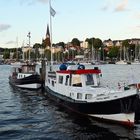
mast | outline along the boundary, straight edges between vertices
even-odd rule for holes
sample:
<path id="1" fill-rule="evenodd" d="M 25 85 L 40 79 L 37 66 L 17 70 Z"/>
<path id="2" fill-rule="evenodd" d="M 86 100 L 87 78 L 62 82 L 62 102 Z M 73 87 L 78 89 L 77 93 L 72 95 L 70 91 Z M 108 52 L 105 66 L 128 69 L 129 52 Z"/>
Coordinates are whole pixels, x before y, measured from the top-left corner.
<path id="1" fill-rule="evenodd" d="M 18 61 L 18 37 L 16 37 L 16 61 Z"/>
<path id="2" fill-rule="evenodd" d="M 31 34 L 30 36 L 31 33 L 29 31 L 27 37 L 29 38 L 28 42 L 29 40 L 28 44 L 29 48 L 29 63 L 30 61 L 30 42 Z"/>
<path id="3" fill-rule="evenodd" d="M 50 41 L 51 55 L 51 68 L 53 64 L 53 59 L 52 46 L 52 24 L 51 11 L 51 0 L 49 0 L 49 7 L 50 21 Z"/>
<path id="4" fill-rule="evenodd" d="M 92 62 L 94 60 L 93 55 L 94 57 L 93 52 L 94 51 L 93 44 L 93 37 L 92 40 L 92 47 L 91 56 Z M 90 59 L 90 61 L 91 61 L 91 60 Z"/>
<path id="5" fill-rule="evenodd" d="M 50 70 L 52 65 L 53 65 L 53 53 L 52 50 L 53 52 L 52 47 L 52 15 L 54 17 L 56 13 L 55 11 L 51 6 L 51 0 L 49 0 L 49 7 L 50 21 L 50 40 L 51 54 L 51 63 Z"/>
<path id="6" fill-rule="evenodd" d="M 125 45 L 124 48 L 124 57 L 123 61 L 126 61 L 125 54 L 126 54 Z"/>

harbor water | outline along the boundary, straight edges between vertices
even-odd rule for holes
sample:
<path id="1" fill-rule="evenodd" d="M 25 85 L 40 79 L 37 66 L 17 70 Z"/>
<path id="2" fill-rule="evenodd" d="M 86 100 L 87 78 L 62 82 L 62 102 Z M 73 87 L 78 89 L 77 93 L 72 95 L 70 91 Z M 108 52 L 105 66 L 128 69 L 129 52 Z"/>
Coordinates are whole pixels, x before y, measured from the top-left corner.
<path id="1" fill-rule="evenodd" d="M 140 123 L 135 124 L 133 129 L 126 128 L 123 126 L 116 124 L 107 123 L 95 120 L 91 118 L 81 116 L 70 111 L 57 104 L 53 101 L 46 97 L 45 97 L 44 93 L 40 90 L 36 91 L 15 89 L 9 85 L 8 77 L 10 72 L 10 65 L 0 65 L 0 140 L 61 140 L 120 140 L 134 140 L 140 139 Z M 140 65 L 97 65 L 102 70 L 102 74 L 101 81 L 102 86 L 107 86 L 110 88 L 118 88 L 118 82 L 122 85 L 134 82 L 135 81 L 140 82 Z M 86 67 L 95 67 L 93 65 Z"/>

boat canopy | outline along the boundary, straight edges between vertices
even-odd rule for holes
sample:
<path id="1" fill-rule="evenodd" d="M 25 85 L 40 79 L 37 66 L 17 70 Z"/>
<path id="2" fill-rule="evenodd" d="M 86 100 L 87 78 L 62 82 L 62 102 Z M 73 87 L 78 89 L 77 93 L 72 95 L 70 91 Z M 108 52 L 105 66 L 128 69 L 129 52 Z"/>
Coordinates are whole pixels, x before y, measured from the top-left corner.
<path id="1" fill-rule="evenodd" d="M 57 71 L 57 73 L 70 74 L 100 74 L 101 72 L 101 70 L 97 69 L 79 69 L 77 70 L 65 70 Z"/>

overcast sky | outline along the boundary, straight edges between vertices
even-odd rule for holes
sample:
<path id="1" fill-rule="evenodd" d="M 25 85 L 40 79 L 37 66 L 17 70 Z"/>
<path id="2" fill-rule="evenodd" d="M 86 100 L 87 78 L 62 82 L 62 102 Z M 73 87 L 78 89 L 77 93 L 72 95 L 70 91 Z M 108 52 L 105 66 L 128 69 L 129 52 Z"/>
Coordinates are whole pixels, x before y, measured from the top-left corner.
<path id="1" fill-rule="evenodd" d="M 52 17 L 52 30 L 53 42 L 56 43 L 63 41 L 66 43 L 70 41 L 74 38 L 78 38 L 80 41 L 84 41 L 87 38 L 95 37 L 96 38 L 100 38 L 103 42 L 103 40 L 111 38 L 113 40 L 131 38 L 140 38 L 140 0 L 52 0 L 51 4 L 56 13 L 54 17 Z M 45 38 L 46 30 L 49 23 L 49 7 L 48 0 L 0 0 L 0 47 L 20 47 L 22 44 L 27 45 L 28 41 L 27 35 L 30 30 L 31 34 L 31 44 L 37 43 L 41 43 L 43 38 Z"/>

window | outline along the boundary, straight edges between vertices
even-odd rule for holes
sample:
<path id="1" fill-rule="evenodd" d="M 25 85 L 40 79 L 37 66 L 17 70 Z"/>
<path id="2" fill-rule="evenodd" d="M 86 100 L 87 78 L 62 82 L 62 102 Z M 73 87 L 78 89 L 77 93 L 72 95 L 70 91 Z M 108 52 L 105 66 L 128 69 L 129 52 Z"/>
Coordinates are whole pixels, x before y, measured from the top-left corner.
<path id="1" fill-rule="evenodd" d="M 82 94 L 81 93 L 77 93 L 77 99 L 82 99 Z"/>
<path id="2" fill-rule="evenodd" d="M 66 79 L 65 85 L 68 85 L 69 74 L 68 76 L 67 74 Z"/>
<path id="3" fill-rule="evenodd" d="M 59 83 L 62 84 L 63 82 L 63 76 L 59 76 Z"/>
<path id="4" fill-rule="evenodd" d="M 86 94 L 85 97 L 85 99 L 91 99 L 92 98 L 92 94 Z"/>
<path id="5" fill-rule="evenodd" d="M 86 85 L 93 85 L 94 83 L 93 79 L 93 75 L 91 74 L 87 74 L 86 77 L 87 78 Z"/>
<path id="6" fill-rule="evenodd" d="M 52 86 L 54 86 L 54 81 L 52 81 Z"/>
<path id="7" fill-rule="evenodd" d="M 81 79 L 81 75 L 72 75 L 72 86 L 81 87 L 82 87 L 82 84 L 81 81 L 82 83 Z"/>

